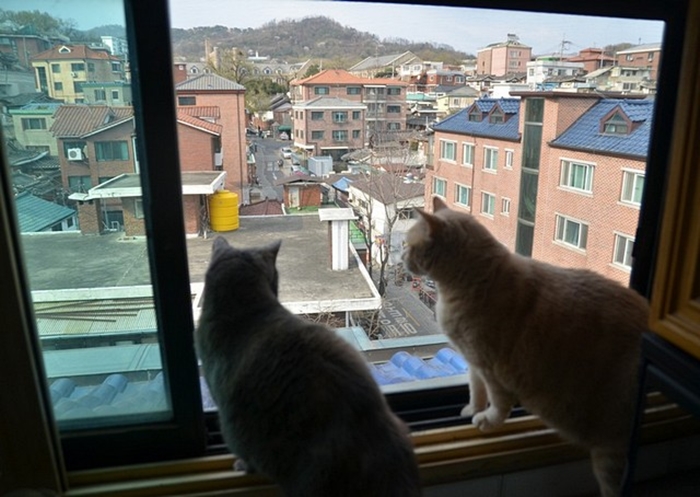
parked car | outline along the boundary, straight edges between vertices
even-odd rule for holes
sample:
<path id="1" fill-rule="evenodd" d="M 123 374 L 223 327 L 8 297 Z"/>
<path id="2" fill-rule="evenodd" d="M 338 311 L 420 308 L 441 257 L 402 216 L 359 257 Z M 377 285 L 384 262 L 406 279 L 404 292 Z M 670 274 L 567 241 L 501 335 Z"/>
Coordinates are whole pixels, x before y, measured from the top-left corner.
<path id="1" fill-rule="evenodd" d="M 287 147 L 283 147 L 281 150 L 281 154 L 283 158 L 287 159 L 291 159 L 292 157 L 292 152 L 291 148 Z"/>
<path id="2" fill-rule="evenodd" d="M 279 135 L 279 139 L 282 140 L 287 140 L 289 139 L 289 135 L 285 132 L 281 132 Z"/>

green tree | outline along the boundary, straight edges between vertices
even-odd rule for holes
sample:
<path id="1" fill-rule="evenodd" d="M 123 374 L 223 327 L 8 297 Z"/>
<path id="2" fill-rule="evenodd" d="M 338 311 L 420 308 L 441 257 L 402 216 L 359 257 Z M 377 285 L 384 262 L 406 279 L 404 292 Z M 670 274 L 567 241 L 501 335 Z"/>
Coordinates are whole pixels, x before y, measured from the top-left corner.
<path id="1" fill-rule="evenodd" d="M 303 78 L 307 78 L 319 73 L 320 71 L 320 65 L 315 63 L 310 65 L 303 77 Z"/>

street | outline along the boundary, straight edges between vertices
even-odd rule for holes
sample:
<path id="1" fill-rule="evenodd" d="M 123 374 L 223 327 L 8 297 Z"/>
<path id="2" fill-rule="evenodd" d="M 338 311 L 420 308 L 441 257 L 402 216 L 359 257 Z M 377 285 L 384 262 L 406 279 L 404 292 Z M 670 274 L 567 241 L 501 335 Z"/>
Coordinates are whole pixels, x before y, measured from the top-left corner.
<path id="1" fill-rule="evenodd" d="M 276 180 L 291 173 L 291 159 L 283 159 L 284 163 L 282 168 L 278 167 L 278 162 L 281 158 L 280 149 L 285 146 L 289 146 L 290 141 L 282 141 L 271 138 L 264 138 L 253 137 L 251 139 L 253 151 L 256 161 L 259 184 L 260 185 L 252 188 L 259 190 L 261 198 L 275 199 L 283 202 L 283 188 L 274 186 Z"/>
<path id="2" fill-rule="evenodd" d="M 390 280 L 387 285 L 385 298 L 383 302 L 379 317 L 383 338 L 392 338 L 418 336 L 441 334 L 433 312 L 427 305 L 419 299 L 419 288 L 413 288 L 410 282 L 405 281 L 399 285 Z"/>

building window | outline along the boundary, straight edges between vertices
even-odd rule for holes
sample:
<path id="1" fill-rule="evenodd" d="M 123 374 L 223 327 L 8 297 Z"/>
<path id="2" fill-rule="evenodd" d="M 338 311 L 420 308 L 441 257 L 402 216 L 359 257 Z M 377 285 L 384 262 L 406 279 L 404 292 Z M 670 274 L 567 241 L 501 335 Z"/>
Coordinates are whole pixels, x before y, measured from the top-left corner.
<path id="1" fill-rule="evenodd" d="M 486 192 L 482 192 L 481 199 L 482 200 L 481 205 L 481 213 L 489 216 L 493 216 L 495 211 L 495 195 Z"/>
<path id="2" fill-rule="evenodd" d="M 95 142 L 96 161 L 125 161 L 129 159 L 128 146 L 126 141 L 106 141 L 104 142 Z"/>
<path id="3" fill-rule="evenodd" d="M 484 170 L 495 171 L 497 170 L 498 154 L 498 149 L 494 148 L 484 147 L 484 163 L 483 168 Z"/>
<path id="4" fill-rule="evenodd" d="M 340 142 L 346 142 L 348 139 L 348 134 L 347 130 L 333 130 L 332 133 L 332 137 L 333 141 Z"/>
<path id="5" fill-rule="evenodd" d="M 567 160 L 561 160 L 561 168 L 560 185 L 563 187 L 590 193 L 592 192 L 592 188 L 594 169 L 594 165 L 575 162 Z"/>
<path id="6" fill-rule="evenodd" d="M 46 118 L 21 118 L 22 130 L 46 130 Z"/>
<path id="7" fill-rule="evenodd" d="M 477 108 L 479 107 L 474 106 L 468 113 L 468 121 L 473 122 L 481 122 L 482 118 L 482 112 Z"/>
<path id="8" fill-rule="evenodd" d="M 387 95 L 392 95 L 396 96 L 397 95 L 401 95 L 401 88 L 396 88 L 392 87 L 387 89 Z"/>
<path id="9" fill-rule="evenodd" d="M 505 168 L 510 169 L 512 169 L 513 165 L 513 163 L 514 151 L 510 150 L 506 150 L 505 153 Z"/>
<path id="10" fill-rule="evenodd" d="M 52 73 L 59 73 L 61 72 L 61 68 L 60 64 L 51 64 L 51 69 Z"/>
<path id="11" fill-rule="evenodd" d="M 120 94 L 118 90 L 112 90 L 111 95 L 113 101 L 116 101 L 120 99 Z"/>
<path id="12" fill-rule="evenodd" d="M 314 87 L 314 94 L 317 95 L 328 95 L 329 93 L 329 87 L 323 86 L 318 86 Z"/>
<path id="13" fill-rule="evenodd" d="M 85 175 L 83 176 L 68 176 L 68 183 L 69 189 L 73 192 L 86 193 L 92 186 L 92 181 L 90 175 Z"/>
<path id="14" fill-rule="evenodd" d="M 94 63 L 90 62 L 88 62 L 87 65 L 88 72 L 93 72 L 95 71 L 95 67 Z"/>
<path id="15" fill-rule="evenodd" d="M 606 134 L 624 135 L 629 133 L 630 128 L 627 120 L 622 116 L 618 113 L 614 113 L 608 120 L 604 122 L 603 128 L 603 132 Z"/>
<path id="16" fill-rule="evenodd" d="M 440 159 L 454 161 L 456 161 L 456 142 L 444 140 L 440 140 Z"/>
<path id="17" fill-rule="evenodd" d="M 387 123 L 387 130 L 392 131 L 399 131 L 401 128 L 401 124 L 397 122 L 391 122 Z"/>
<path id="18" fill-rule="evenodd" d="M 467 186 L 457 184 L 455 190 L 455 203 L 462 206 L 470 207 L 471 203 L 471 188 Z"/>
<path id="19" fill-rule="evenodd" d="M 445 179 L 434 177 L 432 186 L 433 186 L 432 194 L 438 195 L 442 197 L 446 197 L 447 183 Z"/>
<path id="20" fill-rule="evenodd" d="M 469 166 L 473 166 L 474 162 L 475 146 L 474 144 L 467 143 L 463 143 L 463 154 L 462 161 L 463 165 Z"/>
<path id="21" fill-rule="evenodd" d="M 361 138 L 361 130 L 352 130 L 352 137 L 353 139 L 357 139 Z"/>
<path id="22" fill-rule="evenodd" d="M 312 111 L 311 114 L 311 120 L 323 120 L 324 116 L 324 112 L 322 111 Z"/>
<path id="23" fill-rule="evenodd" d="M 71 63 L 71 72 L 76 72 L 85 71 L 85 64 L 83 63 Z"/>
<path id="24" fill-rule="evenodd" d="M 352 118 L 353 120 L 357 120 L 361 119 L 361 111 L 353 111 L 352 114 Z"/>
<path id="25" fill-rule="evenodd" d="M 361 93 L 361 87 L 351 86 L 349 87 L 347 87 L 346 91 L 347 95 L 360 95 Z"/>
<path id="26" fill-rule="evenodd" d="M 555 240 L 570 246 L 580 249 L 585 250 L 587 243 L 588 225 L 582 222 L 560 215 L 556 215 L 555 218 L 556 222 L 555 235 Z"/>
<path id="27" fill-rule="evenodd" d="M 323 140 L 324 138 L 324 131 L 320 130 L 312 130 L 311 133 L 311 139 L 314 140 Z"/>
<path id="28" fill-rule="evenodd" d="M 627 269 L 631 269 L 632 265 L 632 256 L 634 243 L 634 239 L 628 236 L 616 233 L 615 236 L 613 262 L 615 265 L 622 266 Z"/>
<path id="29" fill-rule="evenodd" d="M 503 111 L 499 108 L 496 107 L 490 114 L 489 117 L 489 123 L 492 124 L 500 124 L 504 122 L 504 115 Z"/>
<path id="30" fill-rule="evenodd" d="M 95 100 L 98 101 L 106 101 L 106 91 L 103 89 L 95 89 Z"/>
<path id="31" fill-rule="evenodd" d="M 343 123 L 347 122 L 348 118 L 348 113 L 344 111 L 334 111 L 333 114 L 333 122 L 336 123 Z"/>
<path id="32" fill-rule="evenodd" d="M 634 171 L 623 171 L 623 175 L 621 199 L 622 202 L 636 205 L 640 205 L 641 203 L 645 177 L 644 172 Z"/>
<path id="33" fill-rule="evenodd" d="M 510 208 L 511 202 L 509 198 L 502 198 L 502 205 L 501 214 L 508 216 L 510 212 Z"/>
<path id="34" fill-rule="evenodd" d="M 120 62 L 112 61 L 111 64 L 111 68 L 112 72 L 121 72 L 121 64 Z"/>
<path id="35" fill-rule="evenodd" d="M 178 105 L 183 106 L 192 106 L 196 105 L 196 97 L 194 96 L 178 96 Z"/>
<path id="36" fill-rule="evenodd" d="M 401 111 L 401 106 L 399 105 L 387 105 L 386 109 L 388 114 L 391 113 L 400 113 Z"/>
<path id="37" fill-rule="evenodd" d="M 86 81 L 74 81 L 73 83 L 74 89 L 74 93 L 78 94 L 79 93 L 83 93 L 83 86 L 85 82 Z"/>
<path id="38" fill-rule="evenodd" d="M 63 91 L 63 83 L 61 82 L 55 82 L 54 85 L 54 91 L 61 92 Z"/>

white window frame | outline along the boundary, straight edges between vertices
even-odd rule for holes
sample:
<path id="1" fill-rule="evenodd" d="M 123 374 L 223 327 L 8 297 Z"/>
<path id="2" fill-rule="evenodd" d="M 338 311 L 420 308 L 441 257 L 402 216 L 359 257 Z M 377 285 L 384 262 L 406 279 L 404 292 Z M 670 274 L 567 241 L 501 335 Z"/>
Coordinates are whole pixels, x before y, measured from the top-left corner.
<path id="1" fill-rule="evenodd" d="M 641 190 L 639 201 L 634 200 L 634 193 L 636 190 L 637 183 L 641 177 L 642 182 L 645 180 L 645 172 L 640 170 L 630 169 L 623 169 L 623 170 L 620 198 L 620 202 L 624 204 L 639 207 L 641 204 L 641 197 L 643 193 L 644 184 Z M 629 195 L 629 199 L 625 197 Z M 631 185 L 628 184 L 632 181 Z"/>
<path id="2" fill-rule="evenodd" d="M 472 188 L 469 186 L 456 183 L 455 186 L 455 204 L 459 206 L 466 207 L 471 207 L 472 197 Z M 462 192 L 466 198 L 466 202 L 462 202 Z"/>
<path id="3" fill-rule="evenodd" d="M 462 142 L 462 165 L 469 167 L 473 167 L 474 163 L 475 151 L 476 147 L 474 143 L 466 142 Z"/>
<path id="4" fill-rule="evenodd" d="M 503 196 L 502 201 L 501 214 L 504 216 L 509 216 L 510 212 L 511 203 L 511 199 Z"/>
<path id="5" fill-rule="evenodd" d="M 457 142 L 453 140 L 449 140 L 441 139 L 440 142 L 440 159 L 452 162 L 456 162 L 456 148 Z M 451 146 L 451 154 L 448 154 L 448 146 Z"/>
<path id="6" fill-rule="evenodd" d="M 481 193 L 481 202 L 480 213 L 485 216 L 493 218 L 495 211 L 495 205 L 496 195 L 492 193 L 483 191 Z"/>
<path id="7" fill-rule="evenodd" d="M 447 181 L 446 179 L 435 176 L 432 182 L 432 193 L 435 195 L 441 196 L 442 198 L 446 198 L 447 192 Z M 443 186 L 442 188 L 438 188 L 438 184 Z M 437 190 L 443 190 L 441 192 Z"/>
<path id="8" fill-rule="evenodd" d="M 621 268 L 627 271 L 631 271 L 632 263 L 632 253 L 635 239 L 631 236 L 618 232 L 614 233 L 613 255 L 612 264 L 616 267 Z M 621 249 L 621 244 L 623 244 L 623 248 Z"/>
<path id="9" fill-rule="evenodd" d="M 486 171 L 497 172 L 498 154 L 499 149 L 496 147 L 484 146 L 484 156 L 483 169 Z"/>
<path id="10" fill-rule="evenodd" d="M 587 246 L 589 224 L 584 221 L 560 214 L 555 214 L 555 224 L 554 239 L 556 243 L 582 251 L 585 251 Z M 569 231 L 575 228 L 575 226 L 578 226 L 578 231 L 575 243 L 566 239 L 570 237 Z"/>
<path id="11" fill-rule="evenodd" d="M 593 186 L 595 170 L 595 165 L 596 164 L 577 160 L 565 158 L 560 158 L 560 186 L 565 189 L 577 192 L 581 192 L 589 194 L 593 194 Z M 583 167 L 585 171 L 584 183 L 583 188 L 579 187 L 573 185 L 574 171 L 574 167 Z"/>
<path id="12" fill-rule="evenodd" d="M 505 149 L 505 166 L 503 166 L 507 169 L 512 169 L 513 167 L 514 155 L 514 150 L 510 149 Z"/>

